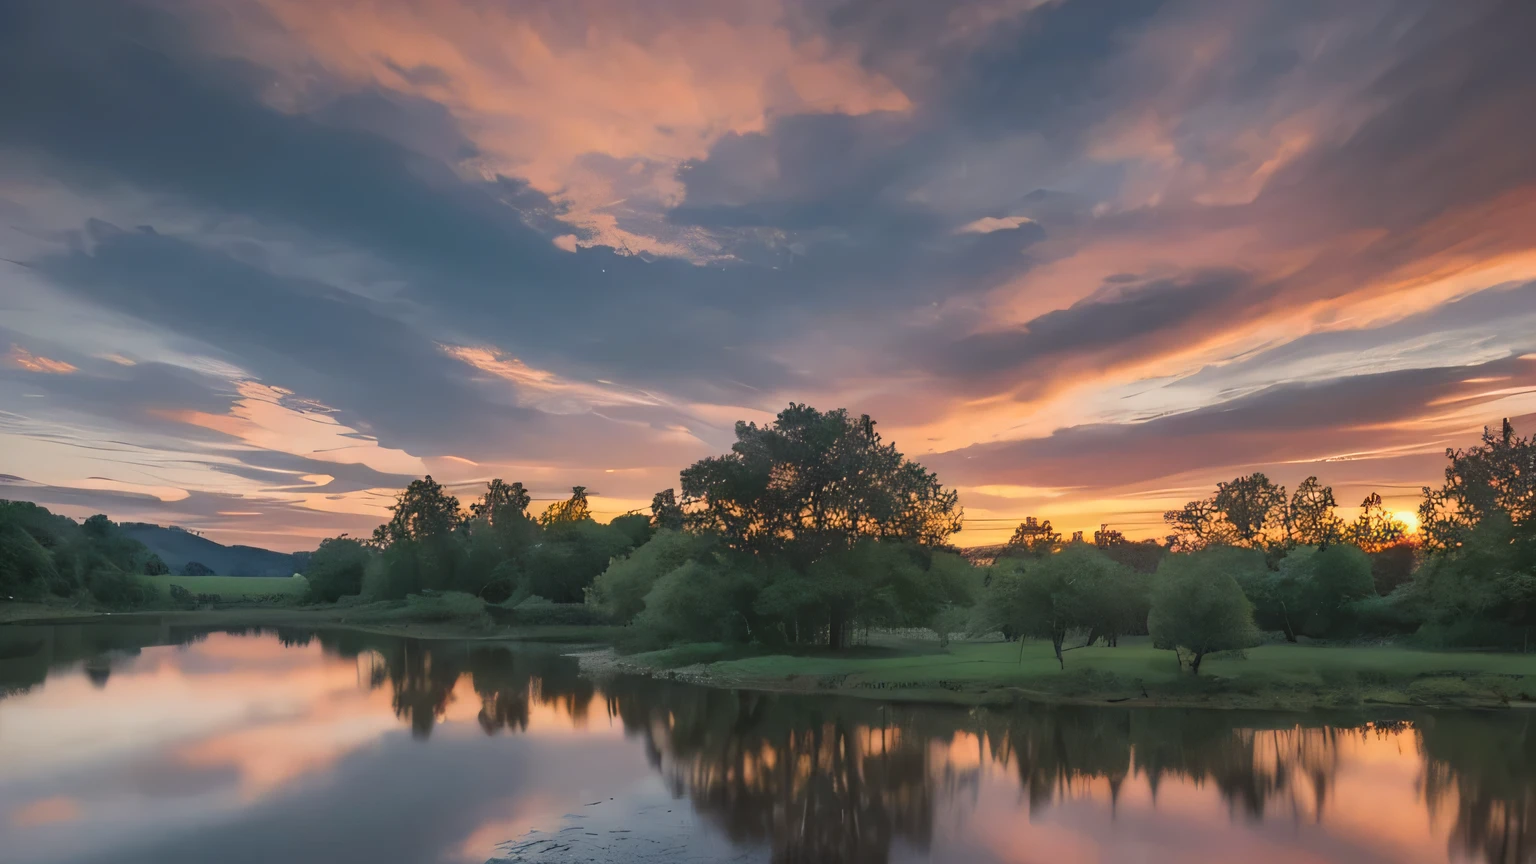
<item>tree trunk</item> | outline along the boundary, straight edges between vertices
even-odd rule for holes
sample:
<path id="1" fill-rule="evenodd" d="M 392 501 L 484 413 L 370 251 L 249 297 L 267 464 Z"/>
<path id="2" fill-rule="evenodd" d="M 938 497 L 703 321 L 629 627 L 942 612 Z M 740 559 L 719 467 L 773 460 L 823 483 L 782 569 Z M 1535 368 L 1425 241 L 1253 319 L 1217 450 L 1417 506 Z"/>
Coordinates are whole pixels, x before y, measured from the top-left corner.
<path id="1" fill-rule="evenodd" d="M 1060 667 L 1064 671 L 1064 660 L 1062 647 L 1065 637 L 1065 632 L 1058 632 L 1053 634 L 1052 638 L 1054 651 Z"/>
<path id="2" fill-rule="evenodd" d="M 1285 637 L 1288 643 L 1296 643 L 1297 639 L 1292 625 L 1289 619 L 1288 610 L 1282 600 L 1280 602 L 1285 629 Z"/>
<path id="3" fill-rule="evenodd" d="M 1198 676 L 1200 665 L 1204 655 L 1204 652 L 1194 653 L 1190 663 L 1192 674 Z"/>
<path id="4" fill-rule="evenodd" d="M 830 613 L 829 622 L 829 646 L 834 650 L 842 649 L 845 636 L 845 623 L 843 610 L 834 608 Z"/>

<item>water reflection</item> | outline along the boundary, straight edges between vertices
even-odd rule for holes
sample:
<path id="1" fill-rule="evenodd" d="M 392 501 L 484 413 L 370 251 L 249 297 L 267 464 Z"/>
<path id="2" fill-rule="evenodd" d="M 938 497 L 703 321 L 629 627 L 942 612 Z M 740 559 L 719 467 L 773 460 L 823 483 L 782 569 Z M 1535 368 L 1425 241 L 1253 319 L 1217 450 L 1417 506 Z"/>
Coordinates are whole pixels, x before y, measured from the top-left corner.
<path id="1" fill-rule="evenodd" d="M 728 855 L 775 862 L 1098 860 L 1191 861 L 1531 861 L 1536 746 L 1526 713 L 1415 713 L 1393 718 L 1034 706 L 1004 711 L 973 711 L 698 688 L 670 681 L 619 678 L 596 685 L 556 650 L 483 643 L 434 643 L 342 631 L 200 631 L 159 625 L 0 628 L 0 800 L 0 821 L 18 861 L 197 861 L 218 847 L 220 860 L 367 861 L 602 860 L 675 860 L 683 847 L 701 861 Z"/>

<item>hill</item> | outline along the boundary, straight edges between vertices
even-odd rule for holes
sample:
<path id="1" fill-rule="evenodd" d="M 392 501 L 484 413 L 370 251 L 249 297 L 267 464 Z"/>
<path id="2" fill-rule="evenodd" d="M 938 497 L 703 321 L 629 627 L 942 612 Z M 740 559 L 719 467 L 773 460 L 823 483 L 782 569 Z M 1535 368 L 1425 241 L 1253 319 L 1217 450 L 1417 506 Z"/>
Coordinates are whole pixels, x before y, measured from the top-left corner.
<path id="1" fill-rule="evenodd" d="M 161 558 L 173 573 L 182 574 L 189 563 L 199 563 L 213 574 L 232 576 L 289 576 L 303 569 L 298 556 L 244 545 L 225 546 L 179 527 L 167 527 L 145 523 L 122 523 L 119 528 L 123 534 L 141 543 Z"/>

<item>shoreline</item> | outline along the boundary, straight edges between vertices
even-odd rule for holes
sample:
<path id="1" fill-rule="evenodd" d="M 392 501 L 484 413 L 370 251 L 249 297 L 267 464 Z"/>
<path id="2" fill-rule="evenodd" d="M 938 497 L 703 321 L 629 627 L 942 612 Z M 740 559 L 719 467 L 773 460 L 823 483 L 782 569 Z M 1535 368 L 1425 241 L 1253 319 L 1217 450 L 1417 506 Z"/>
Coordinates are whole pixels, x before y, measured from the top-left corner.
<path id="1" fill-rule="evenodd" d="M 1240 657 L 1211 658 L 1199 678 L 1177 670 L 1171 653 L 1138 643 L 1115 648 L 1096 647 L 1070 652 L 1066 670 L 1060 670 L 1045 643 L 955 642 L 944 648 L 935 642 L 901 640 L 839 652 L 772 653 L 743 646 L 694 645 L 624 656 L 611 646 L 623 628 L 589 625 L 511 625 L 494 623 L 483 613 L 426 602 L 417 604 L 368 604 L 335 608 L 240 606 L 212 609 L 111 612 L 35 604 L 0 604 L 0 626 L 147 624 L 214 629 L 252 627 L 334 629 L 430 640 L 561 644 L 588 648 L 570 654 L 590 676 L 633 675 L 714 688 L 974 707 L 1005 707 L 1022 703 L 1161 708 L 1190 708 L 1300 712 L 1319 709 L 1390 710 L 1430 708 L 1536 709 L 1536 655 L 1423 651 L 1397 646 L 1264 645 Z"/>
<path id="2" fill-rule="evenodd" d="M 967 660 L 951 652 L 881 658 L 837 658 L 762 654 L 672 663 L 667 651 L 625 656 L 610 647 L 576 654 L 584 672 L 593 675 L 635 675 L 714 688 L 974 707 L 1004 707 L 1022 704 L 1298 712 L 1339 709 L 1391 712 L 1416 709 L 1511 710 L 1536 708 L 1536 655 L 1490 655 L 1485 653 L 1429 652 L 1400 647 L 1274 646 L 1261 658 L 1222 657 L 1223 674 L 1205 673 L 1198 677 L 1174 671 L 1171 652 L 1161 674 L 1128 674 L 1108 663 L 1081 663 L 1060 671 L 1052 658 L 1048 670 L 1039 668 L 1049 645 L 1030 645 L 1037 656 L 1014 663 L 984 657 Z M 965 654 L 1016 653 L 1018 643 L 970 643 L 961 646 Z M 1104 648 L 1099 653 L 1126 652 L 1122 667 L 1144 661 L 1147 655 L 1134 649 Z M 1320 659 L 1345 659 L 1346 663 L 1320 671 L 1305 664 Z M 1395 672 L 1384 672 L 1380 660 L 1397 661 L 1403 668 Z M 933 666 L 951 666 L 949 673 L 931 674 Z"/>
<path id="3" fill-rule="evenodd" d="M 0 628 L 11 626 L 52 626 L 122 624 L 157 624 L 193 628 L 296 627 L 315 629 L 343 629 L 372 634 L 436 640 L 540 642 L 578 644 L 608 644 L 616 628 L 598 625 L 501 625 L 434 610 L 378 609 L 377 605 L 334 608 L 247 606 L 201 609 L 107 611 L 72 609 L 34 604 L 0 604 Z"/>

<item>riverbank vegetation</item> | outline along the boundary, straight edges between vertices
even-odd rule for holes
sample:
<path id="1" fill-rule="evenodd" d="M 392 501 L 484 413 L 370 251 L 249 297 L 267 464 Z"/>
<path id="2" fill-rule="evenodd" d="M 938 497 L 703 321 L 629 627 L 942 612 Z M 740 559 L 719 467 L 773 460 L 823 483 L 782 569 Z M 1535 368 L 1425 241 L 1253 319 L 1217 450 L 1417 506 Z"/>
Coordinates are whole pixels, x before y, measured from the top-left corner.
<path id="1" fill-rule="evenodd" d="M 1125 676 L 1117 664 L 1156 664 L 1190 678 L 1212 677 L 1237 687 L 1239 659 L 1302 646 L 1384 643 L 1410 648 L 1527 651 L 1536 621 L 1536 448 L 1506 423 L 1471 449 L 1450 451 L 1443 485 L 1426 489 L 1416 535 L 1386 512 L 1378 495 L 1367 497 L 1353 521 L 1340 517 L 1332 489 L 1311 477 L 1289 491 L 1259 472 L 1219 484 L 1212 495 L 1167 513 L 1167 542 L 1129 540 L 1110 527 L 1065 538 L 1046 520 L 1028 518 L 991 560 L 969 561 L 952 543 L 963 522 L 957 494 L 879 435 L 871 418 L 792 405 L 766 426 L 739 422 L 732 451 L 685 468 L 677 489 L 656 493 L 649 514 L 630 513 L 603 524 L 593 519 L 583 486 L 533 516 L 525 486 L 494 479 L 467 508 L 430 476 L 412 483 L 398 495 L 390 519 L 367 538 L 332 537 L 307 559 L 305 598 L 317 603 L 401 602 L 410 597 L 460 595 L 500 624 L 616 625 L 621 649 L 653 659 L 710 653 L 679 646 L 722 645 L 743 664 L 777 655 L 794 668 L 857 660 L 854 650 L 880 633 L 916 628 L 937 634 L 934 650 L 958 656 L 1010 643 L 1017 655 L 1013 672 L 990 667 L 999 680 L 1019 678 L 1038 638 L 1064 680 L 1088 680 L 1098 669 L 1130 687 L 1159 686 L 1160 676 Z M 156 565 L 116 539 L 106 518 L 54 524 L 24 505 L 7 505 L 2 578 L 62 595 L 125 584 L 131 603 Z M 1523 700 L 1522 684 L 1487 690 L 1499 698 Z"/>

